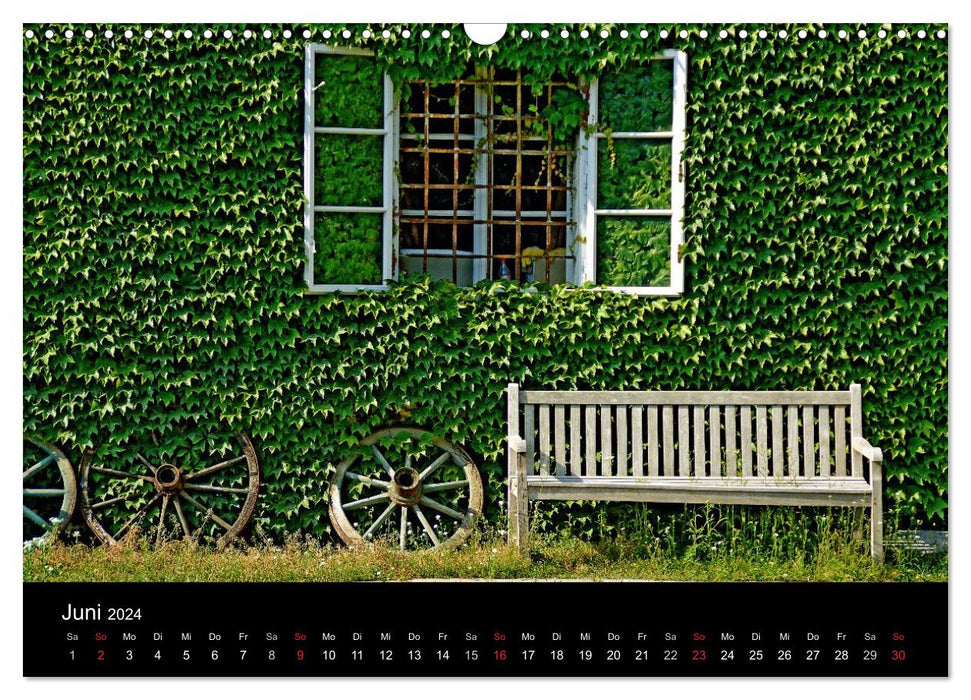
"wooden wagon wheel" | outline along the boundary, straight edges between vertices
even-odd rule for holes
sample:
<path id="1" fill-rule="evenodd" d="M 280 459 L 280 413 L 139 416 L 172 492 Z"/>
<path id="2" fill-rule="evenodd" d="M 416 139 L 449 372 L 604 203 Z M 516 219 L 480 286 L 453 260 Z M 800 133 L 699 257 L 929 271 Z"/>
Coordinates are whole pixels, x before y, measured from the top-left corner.
<path id="1" fill-rule="evenodd" d="M 108 465 L 102 464 L 94 450 L 85 451 L 80 464 L 81 511 L 90 528 L 103 543 L 113 545 L 134 529 L 141 530 L 155 546 L 172 539 L 183 539 L 198 543 L 214 543 L 221 548 L 241 532 L 251 519 L 257 500 L 260 482 L 259 464 L 251 440 L 242 433 L 235 433 L 231 439 L 217 441 L 209 446 L 207 454 L 189 456 L 177 461 L 163 450 L 147 456 L 139 450 Z"/>
<path id="2" fill-rule="evenodd" d="M 400 550 L 455 547 L 467 538 L 474 522 L 481 514 L 483 499 L 482 483 L 476 464 L 462 448 L 423 429 L 398 427 L 381 430 L 362 440 L 357 453 L 344 459 L 337 467 L 330 483 L 328 512 L 334 529 L 348 546 L 356 546 L 366 541 L 387 538 L 395 542 Z"/>
<path id="3" fill-rule="evenodd" d="M 77 483 L 72 465 L 64 453 L 50 444 L 24 436 L 24 464 L 32 464 L 23 471 L 23 493 L 24 541 L 33 540 L 44 542 L 59 530 L 59 526 L 66 525 L 72 517 L 77 498 Z"/>

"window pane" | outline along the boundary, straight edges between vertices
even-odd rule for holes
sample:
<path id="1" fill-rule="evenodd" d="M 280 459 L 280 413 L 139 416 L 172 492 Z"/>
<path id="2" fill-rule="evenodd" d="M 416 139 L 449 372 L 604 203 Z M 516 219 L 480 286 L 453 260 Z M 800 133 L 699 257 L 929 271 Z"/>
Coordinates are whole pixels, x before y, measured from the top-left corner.
<path id="1" fill-rule="evenodd" d="M 381 206 L 383 201 L 383 137 L 326 134 L 317 136 L 315 146 L 314 205 L 351 206 Z"/>
<path id="2" fill-rule="evenodd" d="M 381 214 L 318 213 L 314 223 L 316 246 L 314 257 L 314 279 L 323 284 L 382 284 L 383 240 L 383 223 Z"/>
<path id="3" fill-rule="evenodd" d="M 671 195 L 670 183 L 671 173 L 671 143 L 666 141 L 631 139 L 614 139 L 611 149 L 606 139 L 599 139 L 598 160 L 598 208 L 609 209 L 666 209 L 670 207 Z"/>
<path id="4" fill-rule="evenodd" d="M 599 80 L 599 123 L 615 131 L 666 131 L 672 129 L 673 86 L 673 62 L 669 60 L 653 60 L 642 66 L 625 66 L 622 71 L 606 73 Z"/>
<path id="5" fill-rule="evenodd" d="M 382 128 L 384 121 L 384 90 L 383 73 L 373 57 L 317 53 L 315 64 L 315 113 L 316 125 L 361 128 Z"/>
<path id="6" fill-rule="evenodd" d="M 668 286 L 670 282 L 670 220 L 630 216 L 598 216 L 597 221 L 597 283 L 612 286 Z"/>

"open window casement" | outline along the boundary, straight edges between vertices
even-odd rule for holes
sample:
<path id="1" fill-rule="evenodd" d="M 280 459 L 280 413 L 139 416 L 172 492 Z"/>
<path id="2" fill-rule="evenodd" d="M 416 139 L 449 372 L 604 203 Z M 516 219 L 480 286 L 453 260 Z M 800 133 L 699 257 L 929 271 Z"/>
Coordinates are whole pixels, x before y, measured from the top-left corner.
<path id="1" fill-rule="evenodd" d="M 606 71 L 589 85 L 589 130 L 581 133 L 577 167 L 578 198 L 575 281 L 579 284 L 590 282 L 623 292 L 641 295 L 680 295 L 684 289 L 683 266 L 678 253 L 683 240 L 682 223 L 684 208 L 684 173 L 681 162 L 685 130 L 686 53 L 669 50 L 641 66 L 626 66 L 617 72 Z"/>
<path id="2" fill-rule="evenodd" d="M 386 289 L 386 281 L 395 278 L 393 229 L 395 126 L 394 92 L 390 78 L 381 70 L 370 51 L 313 44 L 307 46 L 305 57 L 304 170 L 305 205 L 304 222 L 306 256 L 305 277 L 310 292 L 319 293 Z"/>

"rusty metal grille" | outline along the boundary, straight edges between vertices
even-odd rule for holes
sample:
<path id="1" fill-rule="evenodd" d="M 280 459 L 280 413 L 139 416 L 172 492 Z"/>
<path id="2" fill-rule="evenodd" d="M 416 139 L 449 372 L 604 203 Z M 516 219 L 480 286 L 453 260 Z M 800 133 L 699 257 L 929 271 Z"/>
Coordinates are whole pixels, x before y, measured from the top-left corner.
<path id="1" fill-rule="evenodd" d="M 427 273 L 464 286 L 483 279 L 506 279 L 522 281 L 565 282 L 573 257 L 570 247 L 575 225 L 572 205 L 575 191 L 572 180 L 575 146 L 556 146 L 550 126 L 542 116 L 557 88 L 573 88 L 565 79 L 538 85 L 524 84 L 522 72 L 479 69 L 471 76 L 449 83 L 406 82 L 400 107 L 399 183 L 400 197 L 398 213 L 400 270 Z"/>

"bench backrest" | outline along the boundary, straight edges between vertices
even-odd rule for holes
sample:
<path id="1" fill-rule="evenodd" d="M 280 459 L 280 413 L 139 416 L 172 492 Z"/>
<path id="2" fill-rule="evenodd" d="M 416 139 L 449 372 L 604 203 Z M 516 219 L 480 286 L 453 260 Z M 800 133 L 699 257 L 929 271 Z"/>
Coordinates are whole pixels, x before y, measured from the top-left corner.
<path id="1" fill-rule="evenodd" d="M 862 457 L 849 447 L 854 437 L 863 436 L 860 386 L 854 383 L 848 391 L 558 391 L 521 390 L 517 384 L 508 385 L 508 427 L 510 439 L 521 435 L 526 445 L 527 474 L 574 476 L 667 476 L 724 478 L 760 476 L 812 478 L 863 478 Z"/>

